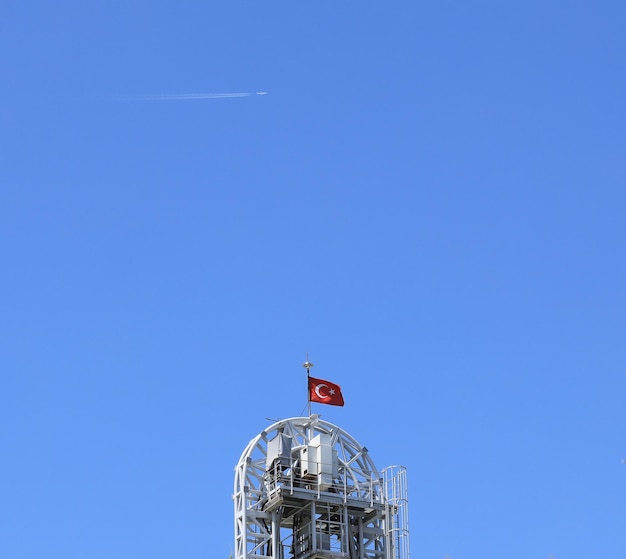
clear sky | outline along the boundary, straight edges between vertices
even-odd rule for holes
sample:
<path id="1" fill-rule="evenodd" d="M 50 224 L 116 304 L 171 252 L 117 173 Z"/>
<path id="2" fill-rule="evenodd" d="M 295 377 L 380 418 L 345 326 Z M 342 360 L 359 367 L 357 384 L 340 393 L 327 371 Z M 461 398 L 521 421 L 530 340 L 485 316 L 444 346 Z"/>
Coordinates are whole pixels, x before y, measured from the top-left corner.
<path id="1" fill-rule="evenodd" d="M 0 556 L 7 559 L 227 559 L 233 538 L 233 469 L 246 444 L 274 419 L 298 416 L 306 411 L 305 352 L 316 365 L 311 374 L 341 384 L 346 407 L 313 406 L 368 448 L 377 466 L 408 466 L 412 559 L 585 559 L 626 557 L 626 188 L 626 4 L 623 0 L 253 1 L 3 1 L 0 7 L 0 446 Z M 149 100 L 150 96 L 251 93 L 241 97 Z"/>

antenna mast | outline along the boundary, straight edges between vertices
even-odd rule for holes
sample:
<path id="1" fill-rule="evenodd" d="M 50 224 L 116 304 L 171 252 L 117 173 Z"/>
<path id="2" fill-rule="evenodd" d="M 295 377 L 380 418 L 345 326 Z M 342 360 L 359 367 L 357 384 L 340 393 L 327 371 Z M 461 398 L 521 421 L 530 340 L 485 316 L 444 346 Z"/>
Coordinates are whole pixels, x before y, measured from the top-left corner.
<path id="1" fill-rule="evenodd" d="M 307 371 L 307 391 L 308 413 L 309 418 L 311 415 L 311 403 L 309 389 L 309 385 L 310 369 L 315 365 L 309 361 L 309 356 L 307 351 L 306 358 L 306 360 L 303 366 Z"/>

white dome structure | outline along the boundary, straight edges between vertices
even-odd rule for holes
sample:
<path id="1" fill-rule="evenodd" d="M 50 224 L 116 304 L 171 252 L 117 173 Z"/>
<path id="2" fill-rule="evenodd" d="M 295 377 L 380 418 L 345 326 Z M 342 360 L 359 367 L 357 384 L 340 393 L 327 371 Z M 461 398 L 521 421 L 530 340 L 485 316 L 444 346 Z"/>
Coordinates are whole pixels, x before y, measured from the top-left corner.
<path id="1" fill-rule="evenodd" d="M 235 528 L 235 559 L 409 559 L 406 484 L 406 469 L 400 466 L 394 466 L 379 472 L 364 446 L 339 427 L 323 420 L 317 415 L 279 420 L 252 439 L 243 452 L 236 467 L 234 490 Z"/>

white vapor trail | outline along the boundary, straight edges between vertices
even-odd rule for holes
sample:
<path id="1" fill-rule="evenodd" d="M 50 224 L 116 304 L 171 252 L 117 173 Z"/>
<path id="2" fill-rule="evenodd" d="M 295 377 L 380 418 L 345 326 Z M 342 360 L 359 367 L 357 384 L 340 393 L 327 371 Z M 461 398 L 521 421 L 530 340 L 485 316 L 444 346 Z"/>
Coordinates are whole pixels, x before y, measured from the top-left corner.
<path id="1" fill-rule="evenodd" d="M 191 93 L 175 94 L 143 95 L 127 97 L 126 100 L 149 101 L 166 101 L 185 100 L 208 99 L 234 98 L 251 96 L 252 93 L 242 92 L 235 92 L 231 93 Z"/>

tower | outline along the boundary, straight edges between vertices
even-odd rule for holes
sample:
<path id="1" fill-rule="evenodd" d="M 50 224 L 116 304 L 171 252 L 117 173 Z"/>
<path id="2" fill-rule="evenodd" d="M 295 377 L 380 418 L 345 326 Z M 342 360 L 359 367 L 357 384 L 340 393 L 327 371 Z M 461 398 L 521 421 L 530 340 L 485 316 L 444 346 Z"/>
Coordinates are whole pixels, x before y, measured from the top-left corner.
<path id="1" fill-rule="evenodd" d="M 409 559 L 408 530 L 408 506 L 405 467 L 392 466 L 379 472 L 364 446 L 339 427 L 323 420 L 317 415 L 279 420 L 259 434 L 246 446 L 236 467 L 234 489 L 235 537 L 235 559 Z"/>

